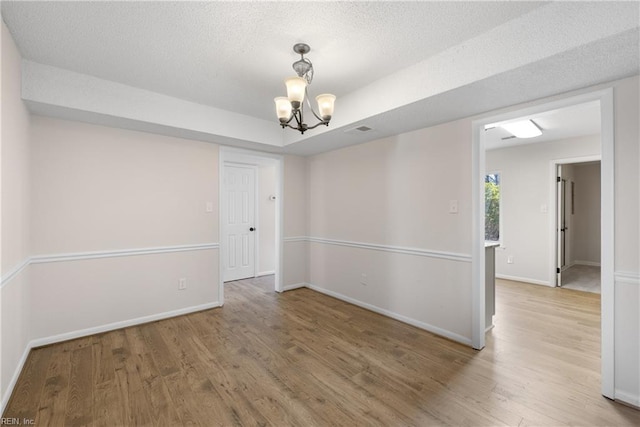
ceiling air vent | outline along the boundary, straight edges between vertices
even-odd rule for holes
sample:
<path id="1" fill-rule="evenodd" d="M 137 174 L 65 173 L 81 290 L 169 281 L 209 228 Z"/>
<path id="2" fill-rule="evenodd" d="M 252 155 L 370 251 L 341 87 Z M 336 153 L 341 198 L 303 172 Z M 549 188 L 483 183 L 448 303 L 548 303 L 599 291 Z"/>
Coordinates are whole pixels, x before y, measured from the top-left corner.
<path id="1" fill-rule="evenodd" d="M 355 134 L 360 133 L 372 131 L 373 129 L 365 125 L 359 125 L 359 126 L 345 130 L 344 132 L 347 133 L 351 133 Z"/>

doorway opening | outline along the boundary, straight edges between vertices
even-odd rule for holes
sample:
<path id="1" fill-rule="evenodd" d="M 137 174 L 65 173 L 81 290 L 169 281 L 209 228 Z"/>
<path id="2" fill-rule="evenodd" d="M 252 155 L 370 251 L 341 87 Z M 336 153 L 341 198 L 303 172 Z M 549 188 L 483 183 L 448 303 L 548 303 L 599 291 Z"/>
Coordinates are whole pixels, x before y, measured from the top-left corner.
<path id="1" fill-rule="evenodd" d="M 614 189 L 614 131 L 613 90 L 608 88 L 518 110 L 504 113 L 474 121 L 472 125 L 472 186 L 473 247 L 472 252 L 472 341 L 474 349 L 482 349 L 485 344 L 485 216 L 485 192 L 486 160 L 485 145 L 487 141 L 486 129 L 497 123 L 510 121 L 540 113 L 597 101 L 599 106 L 601 130 L 600 134 L 601 156 L 601 195 L 600 200 L 601 220 L 601 392 L 605 397 L 614 398 L 614 301 L 613 297 L 614 275 L 613 271 L 614 237 L 614 203 L 613 199 Z M 556 205 L 553 199 L 548 202 L 529 206 L 542 214 L 548 214 L 550 206 Z M 504 192 L 510 184 L 508 178 L 503 174 L 501 182 Z M 556 243 L 554 238 L 549 252 L 556 256 Z M 555 280 L 555 270 L 552 275 L 547 277 L 547 284 Z M 553 231 L 555 237 L 555 221 L 548 221 Z M 502 243 L 508 245 L 508 236 L 502 236 Z M 556 198 L 554 190 L 550 198 Z M 556 182 L 554 178 L 551 184 L 555 187 Z M 554 259 L 550 265 L 556 264 Z"/>
<path id="2" fill-rule="evenodd" d="M 555 272 L 555 281 L 552 285 L 563 288 L 596 293 L 601 293 L 601 232 L 600 228 L 601 216 L 601 193 L 600 189 L 601 173 L 600 156 L 587 156 L 580 158 L 554 161 L 552 167 L 556 181 L 555 190 L 555 221 L 551 238 L 556 242 L 556 248 L 551 278 Z"/>
<path id="3" fill-rule="evenodd" d="M 282 292 L 282 196 L 283 156 L 227 147 L 221 147 L 219 159 L 219 178 L 220 210 L 219 221 L 220 239 L 219 262 L 219 303 L 224 305 L 224 287 L 227 282 L 273 276 L 273 291 Z"/>

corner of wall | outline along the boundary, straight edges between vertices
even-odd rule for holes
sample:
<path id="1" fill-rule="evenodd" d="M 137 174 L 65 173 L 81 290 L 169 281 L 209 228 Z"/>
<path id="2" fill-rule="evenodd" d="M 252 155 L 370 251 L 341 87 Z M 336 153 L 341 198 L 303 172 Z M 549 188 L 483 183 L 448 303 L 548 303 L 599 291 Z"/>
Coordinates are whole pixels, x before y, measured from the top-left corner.
<path id="1" fill-rule="evenodd" d="M 3 410 L 10 397 L 12 388 L 21 370 L 29 350 L 29 306 L 30 284 L 28 264 L 30 240 L 30 156 L 30 115 L 21 97 L 21 77 L 22 57 L 6 25 L 2 21 L 0 41 L 1 68 L 0 75 L 1 102 L 0 155 L 0 287 L 0 400 Z"/>

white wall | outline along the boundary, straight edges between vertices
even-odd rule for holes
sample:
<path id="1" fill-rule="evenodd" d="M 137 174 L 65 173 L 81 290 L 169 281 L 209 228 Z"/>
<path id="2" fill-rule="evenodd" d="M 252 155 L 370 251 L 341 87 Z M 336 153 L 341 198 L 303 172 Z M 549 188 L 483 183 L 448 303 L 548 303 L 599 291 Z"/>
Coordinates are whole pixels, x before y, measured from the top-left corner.
<path id="1" fill-rule="evenodd" d="M 467 120 L 450 123 L 314 156 L 309 159 L 309 186 L 310 284 L 319 290 L 338 296 L 442 334 L 459 341 L 469 343 L 471 335 L 470 309 L 471 305 L 471 184 L 471 128 Z M 450 200 L 458 200 L 458 214 L 449 214 Z"/>
<path id="2" fill-rule="evenodd" d="M 19 366 L 29 339 L 29 316 L 30 312 L 29 297 L 29 271 L 23 268 L 29 256 L 30 214 L 30 174 L 29 115 L 20 97 L 21 78 L 20 55 L 4 22 L 2 22 L 1 51 L 1 90 L 0 97 L 2 104 L 1 120 L 2 124 L 0 139 L 0 186 L 1 200 L 0 223 L 1 280 L 0 289 L 0 400 L 4 405 L 8 398 L 8 389 L 13 381 L 17 379 L 16 370 Z"/>
<path id="3" fill-rule="evenodd" d="M 284 227 L 283 234 L 284 238 L 283 245 L 283 285 L 285 289 L 289 289 L 302 286 L 309 282 L 308 269 L 308 243 L 305 239 L 308 231 L 307 220 L 308 216 L 307 183 L 307 159 L 299 156 L 287 155 L 284 159 L 283 203 L 284 207 L 283 220 Z"/>
<path id="4" fill-rule="evenodd" d="M 218 294 L 218 145 L 35 116 L 32 120 L 32 253 L 36 264 L 32 266 L 32 305 L 35 309 L 32 316 L 32 339 L 38 339 L 153 315 L 216 303 Z M 178 278 L 187 278 L 187 290 L 178 291 Z M 207 201 L 214 204 L 214 212 L 206 213 Z M 60 254 L 75 254 L 59 261 Z M 140 249 L 157 253 L 139 254 Z"/>
<path id="5" fill-rule="evenodd" d="M 551 247 L 550 222 L 554 220 L 555 213 L 549 203 L 552 179 L 551 161 L 555 160 L 600 154 L 600 135 L 590 136 L 490 150 L 486 152 L 486 170 L 501 172 L 502 222 L 502 247 L 496 250 L 496 274 L 500 277 L 547 285 L 554 285 L 550 280 L 549 251 Z M 568 245 L 568 261 L 572 258 L 571 246 Z M 509 256 L 513 256 L 513 263 L 508 265 L 507 260 Z M 547 206 L 544 213 L 542 206 Z M 570 232 L 574 232 L 571 225 Z"/>
<path id="6" fill-rule="evenodd" d="M 601 204 L 600 163 L 599 163 L 579 164 L 574 165 L 574 171 L 575 193 L 574 197 L 575 207 L 575 212 L 572 223 L 574 244 L 572 263 L 591 265 L 600 265 L 601 259 L 600 251 L 601 247 Z"/>
<path id="7" fill-rule="evenodd" d="M 258 231 L 259 250 L 258 275 L 273 274 L 275 271 L 276 209 L 276 200 L 270 200 L 270 196 L 276 196 L 276 170 L 275 166 L 270 166 L 260 165 L 258 169 L 258 210 L 259 214 Z"/>

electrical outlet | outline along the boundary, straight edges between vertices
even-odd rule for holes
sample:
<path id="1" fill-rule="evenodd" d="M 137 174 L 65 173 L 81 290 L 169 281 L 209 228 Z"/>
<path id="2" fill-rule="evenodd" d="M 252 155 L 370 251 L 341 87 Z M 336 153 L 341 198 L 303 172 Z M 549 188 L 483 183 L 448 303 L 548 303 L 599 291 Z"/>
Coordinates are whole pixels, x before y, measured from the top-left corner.
<path id="1" fill-rule="evenodd" d="M 186 290 L 187 286 L 187 279 L 185 278 L 181 278 L 179 279 L 178 290 Z"/>
<path id="2" fill-rule="evenodd" d="M 507 262 L 508 264 L 512 264 L 514 263 L 514 259 L 513 255 L 509 255 L 507 258 Z"/>
<path id="3" fill-rule="evenodd" d="M 363 286 L 366 286 L 367 284 L 367 276 L 364 272 L 363 274 L 362 272 L 360 282 Z"/>

